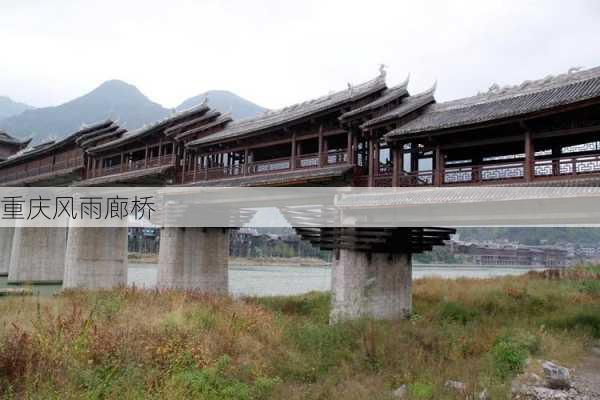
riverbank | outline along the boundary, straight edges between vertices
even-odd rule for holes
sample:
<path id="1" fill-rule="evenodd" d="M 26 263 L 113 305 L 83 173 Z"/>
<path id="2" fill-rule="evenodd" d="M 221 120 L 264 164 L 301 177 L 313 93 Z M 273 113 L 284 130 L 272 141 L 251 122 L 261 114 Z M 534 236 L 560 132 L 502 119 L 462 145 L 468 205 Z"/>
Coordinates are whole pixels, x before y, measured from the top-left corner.
<path id="1" fill-rule="evenodd" d="M 330 263 L 319 258 L 301 257 L 229 257 L 229 266 L 296 266 L 307 267 L 314 266 L 319 267 L 330 266 Z M 129 264 L 154 264 L 158 263 L 158 255 L 150 254 L 145 254 L 133 253 L 129 255 Z"/>
<path id="2" fill-rule="evenodd" d="M 547 359 L 568 366 L 576 365 L 600 337 L 600 270 L 578 270 L 562 275 L 533 273 L 489 279 L 457 279 L 425 278 L 414 281 L 414 312 L 410 320 L 389 322 L 365 320 L 328 326 L 329 296 L 323 292 L 299 296 L 237 299 L 205 296 L 189 293 L 146 291 L 127 289 L 102 292 L 68 292 L 59 296 L 6 298 L 0 300 L 0 398 L 133 398 L 285 399 L 390 399 L 395 388 L 406 384 L 409 399 L 464 399 L 465 395 L 443 389 L 447 379 L 466 383 L 467 395 L 480 393 L 485 387 L 491 399 L 507 399 L 513 374 L 525 368 L 526 358 Z"/>

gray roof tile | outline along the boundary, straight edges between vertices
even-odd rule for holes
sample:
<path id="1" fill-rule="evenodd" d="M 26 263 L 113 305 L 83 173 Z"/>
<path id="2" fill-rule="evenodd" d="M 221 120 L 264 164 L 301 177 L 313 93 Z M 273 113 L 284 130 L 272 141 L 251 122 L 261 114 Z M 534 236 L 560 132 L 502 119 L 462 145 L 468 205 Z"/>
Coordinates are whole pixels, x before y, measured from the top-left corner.
<path id="1" fill-rule="evenodd" d="M 400 119 L 406 116 L 412 112 L 416 111 L 429 104 L 435 102 L 434 94 L 435 92 L 435 84 L 432 88 L 422 93 L 412 96 L 406 97 L 399 106 L 382 115 L 365 122 L 361 127 L 363 129 L 371 128 L 380 124 Z"/>
<path id="2" fill-rule="evenodd" d="M 405 81 L 398 85 L 394 87 L 387 89 L 383 92 L 381 97 L 361 107 L 354 109 L 343 114 L 339 119 L 343 121 L 367 112 L 374 111 L 383 106 L 393 101 L 408 95 L 408 91 L 407 89 L 409 81 L 408 76 Z"/>
<path id="3" fill-rule="evenodd" d="M 384 76 L 380 76 L 362 84 L 315 99 L 273 111 L 267 111 L 260 116 L 236 121 L 228 125 L 224 130 L 207 136 L 189 143 L 191 145 L 200 145 L 224 141 L 245 135 L 259 132 L 265 130 L 274 128 L 284 124 L 302 119 L 323 111 L 344 105 L 348 103 L 385 89 L 386 87 Z"/>
<path id="4" fill-rule="evenodd" d="M 430 105 L 423 114 L 387 134 L 387 138 L 397 138 L 404 135 L 417 134 L 450 128 L 472 125 L 506 118 L 525 115 L 595 98 L 600 97 L 600 66 L 589 70 L 564 74 L 535 81 L 528 81 L 516 86 L 505 88 L 494 87 L 489 92 L 466 98 Z"/>

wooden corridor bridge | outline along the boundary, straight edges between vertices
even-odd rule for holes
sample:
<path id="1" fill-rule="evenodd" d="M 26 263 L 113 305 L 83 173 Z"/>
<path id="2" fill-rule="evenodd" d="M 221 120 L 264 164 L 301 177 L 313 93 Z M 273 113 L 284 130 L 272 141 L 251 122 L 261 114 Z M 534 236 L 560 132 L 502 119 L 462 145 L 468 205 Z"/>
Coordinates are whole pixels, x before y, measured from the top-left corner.
<path id="1" fill-rule="evenodd" d="M 381 187 L 501 185 L 592 186 L 600 185 L 600 67 L 530 81 L 511 87 L 492 86 L 487 92 L 467 98 L 438 103 L 435 99 L 435 87 L 417 94 L 408 93 L 408 80 L 388 88 L 384 69 L 374 79 L 322 97 L 238 121 L 204 103 L 132 132 L 109 120 L 86 126 L 62 139 L 33 146 L 0 132 L 0 186 L 344 186 Z M 387 317 L 410 312 L 410 285 L 405 281 L 410 274 L 410 254 L 444 242 L 452 231 L 447 229 L 400 230 L 394 231 L 300 231 L 308 239 L 334 251 L 332 319 L 368 315 Z M 123 284 L 127 247 L 121 244 L 127 237 L 122 228 L 71 228 L 69 234 L 52 234 L 56 247 L 64 246 L 66 251 L 44 255 L 47 264 L 31 262 L 33 243 L 41 243 L 37 233 L 23 228 L 5 235 L 11 251 L 0 258 L 0 272 L 7 271 L 12 282 L 62 280 L 66 287 L 104 287 Z M 221 292 L 227 290 L 225 245 L 227 236 L 225 230 L 168 228 L 162 235 L 159 280 L 164 287 L 179 287 Z M 375 276 L 375 289 L 370 295 L 360 288 Z M 94 272 L 100 268 L 109 268 L 112 272 Z M 102 243 L 110 243 L 109 248 L 97 247 Z M 90 262 L 90 251 L 98 256 Z"/>

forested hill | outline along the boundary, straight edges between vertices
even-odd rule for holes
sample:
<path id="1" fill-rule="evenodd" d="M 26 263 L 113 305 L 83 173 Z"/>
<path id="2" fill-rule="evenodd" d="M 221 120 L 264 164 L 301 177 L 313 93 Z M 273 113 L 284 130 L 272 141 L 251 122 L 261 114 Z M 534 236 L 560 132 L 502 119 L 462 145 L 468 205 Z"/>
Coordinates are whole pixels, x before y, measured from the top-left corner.
<path id="1" fill-rule="evenodd" d="M 600 246 L 600 229 L 596 228 L 569 228 L 554 227 L 550 228 L 462 228 L 458 230 L 461 240 L 470 241 L 480 241 L 489 240 L 493 241 L 506 240 L 528 245 L 542 245 L 546 244 L 550 245 L 562 243 L 572 243 L 584 246 Z"/>

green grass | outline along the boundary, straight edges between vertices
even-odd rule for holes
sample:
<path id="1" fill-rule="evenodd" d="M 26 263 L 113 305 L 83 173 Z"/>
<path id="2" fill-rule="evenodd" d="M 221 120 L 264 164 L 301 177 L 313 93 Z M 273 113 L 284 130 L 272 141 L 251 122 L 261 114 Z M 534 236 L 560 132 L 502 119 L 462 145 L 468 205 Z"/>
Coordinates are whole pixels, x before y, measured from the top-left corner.
<path id="1" fill-rule="evenodd" d="M 527 358 L 551 359 L 571 367 L 585 353 L 587 345 L 600 337 L 600 299 L 595 272 L 587 267 L 558 279 L 546 279 L 540 274 L 479 280 L 464 279 L 450 280 L 435 278 L 415 280 L 413 287 L 414 312 L 409 320 L 388 321 L 358 320 L 330 326 L 328 322 L 330 295 L 321 293 L 310 293 L 303 296 L 235 299 L 189 293 L 145 291 L 127 289 L 99 292 L 68 292 L 60 296 L 33 298 L 8 298 L 0 300 L 0 398 L 65 399 L 176 399 L 181 398 L 254 400 L 265 399 L 390 399 L 390 393 L 402 384 L 406 385 L 408 399 L 456 399 L 478 394 L 485 387 L 492 399 L 506 399 L 510 380 L 525 368 Z M 462 396 L 444 388 L 447 379 L 466 382 L 468 392 Z"/>

